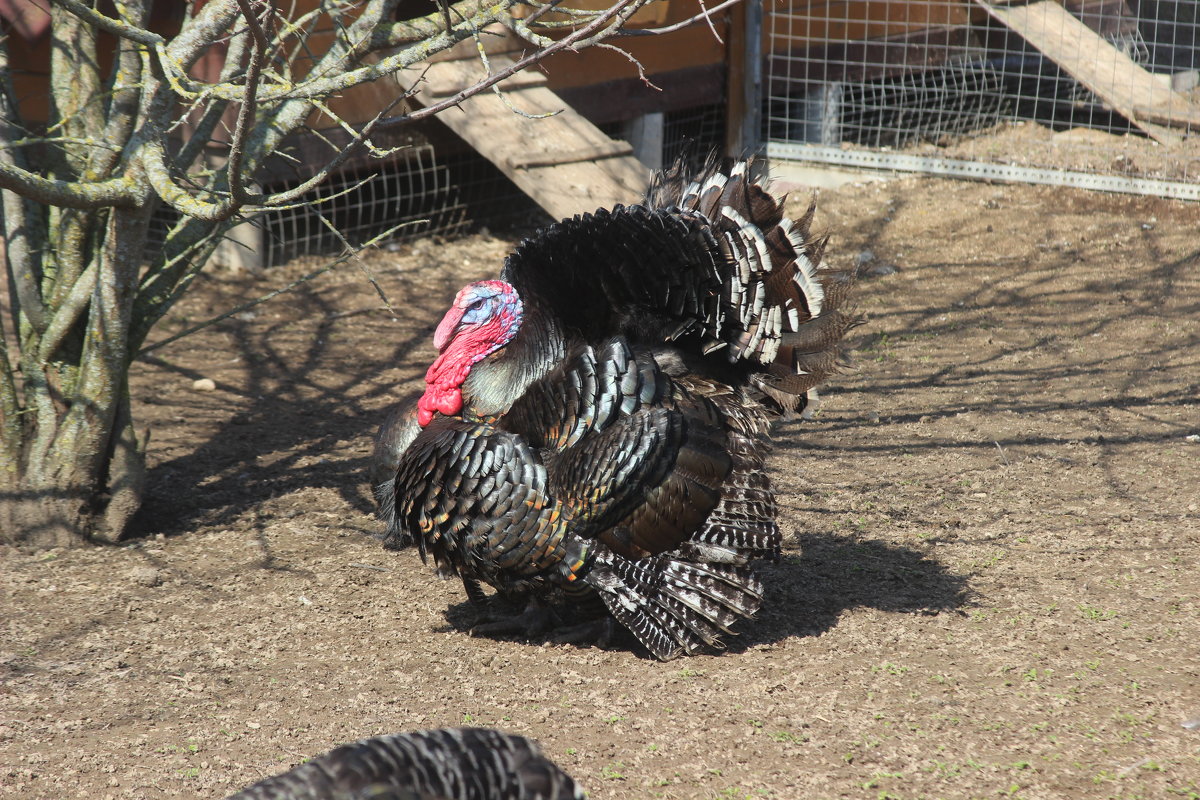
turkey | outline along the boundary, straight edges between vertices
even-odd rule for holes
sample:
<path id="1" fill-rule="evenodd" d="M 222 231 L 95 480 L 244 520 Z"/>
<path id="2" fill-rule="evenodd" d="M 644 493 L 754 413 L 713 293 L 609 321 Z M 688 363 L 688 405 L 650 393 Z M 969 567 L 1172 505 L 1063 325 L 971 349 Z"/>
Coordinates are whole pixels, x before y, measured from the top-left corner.
<path id="1" fill-rule="evenodd" d="M 585 796 L 573 780 L 543 755 L 535 743 L 525 738 L 489 729 L 465 728 L 433 730 L 377 737 L 342 746 L 282 774 L 261 781 L 232 796 L 227 800 L 584 800 Z"/>
<path id="2" fill-rule="evenodd" d="M 778 558 L 781 543 L 774 498 L 764 468 L 771 420 L 804 409 L 812 389 L 841 365 L 843 334 L 859 321 L 846 307 L 850 276 L 819 264 L 826 241 L 809 233 L 813 208 L 795 222 L 783 217 L 783 201 L 766 192 L 743 161 L 727 172 L 712 163 L 690 181 L 680 166 L 656 176 L 644 203 L 575 217 L 540 230 L 508 256 L 499 279 L 472 283 L 459 292 L 433 335 L 439 355 L 427 371 L 425 389 L 415 408 L 387 422 L 377 441 L 376 462 L 390 478 L 377 487 L 387 546 L 398 549 L 415 539 L 423 560 L 432 557 L 441 576 L 459 576 L 473 605 L 485 606 L 484 582 L 509 601 L 527 604 L 527 614 L 478 626 L 483 632 L 540 632 L 585 608 L 600 608 L 604 625 L 621 624 L 660 660 L 720 647 L 735 620 L 752 616 L 762 604 L 763 587 L 750 561 Z"/>

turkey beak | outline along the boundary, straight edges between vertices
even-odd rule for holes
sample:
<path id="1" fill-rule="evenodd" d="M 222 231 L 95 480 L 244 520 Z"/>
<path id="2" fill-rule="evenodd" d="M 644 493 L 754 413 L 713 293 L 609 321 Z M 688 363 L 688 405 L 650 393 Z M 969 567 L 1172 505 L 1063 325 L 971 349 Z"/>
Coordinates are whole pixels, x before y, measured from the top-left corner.
<path id="1" fill-rule="evenodd" d="M 433 342 L 438 351 L 442 352 L 453 338 L 466 310 L 453 305 L 447 312 L 435 330 Z"/>

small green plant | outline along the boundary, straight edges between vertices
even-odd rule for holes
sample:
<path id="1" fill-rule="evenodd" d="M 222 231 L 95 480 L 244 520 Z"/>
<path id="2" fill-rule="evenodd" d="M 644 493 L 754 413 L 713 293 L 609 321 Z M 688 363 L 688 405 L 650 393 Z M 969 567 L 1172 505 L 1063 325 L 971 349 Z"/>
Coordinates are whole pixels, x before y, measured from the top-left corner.
<path id="1" fill-rule="evenodd" d="M 613 762 L 601 768 L 600 773 L 601 777 L 607 780 L 624 780 L 625 776 L 621 771 L 626 767 L 622 762 Z"/>
<path id="2" fill-rule="evenodd" d="M 903 675 L 909 671 L 908 667 L 900 666 L 887 662 L 886 662 L 881 665 L 874 666 L 871 668 L 874 673 L 886 672 L 892 675 Z"/>
<path id="3" fill-rule="evenodd" d="M 1083 603 L 1077 607 L 1080 612 L 1086 619 L 1094 621 L 1103 621 L 1118 617 L 1118 612 L 1111 610 L 1096 607 Z"/>
<path id="4" fill-rule="evenodd" d="M 746 789 L 739 787 L 728 787 L 715 796 L 715 800 L 755 800 L 758 798 L 765 798 L 771 796 L 766 791 L 751 789 Z"/>

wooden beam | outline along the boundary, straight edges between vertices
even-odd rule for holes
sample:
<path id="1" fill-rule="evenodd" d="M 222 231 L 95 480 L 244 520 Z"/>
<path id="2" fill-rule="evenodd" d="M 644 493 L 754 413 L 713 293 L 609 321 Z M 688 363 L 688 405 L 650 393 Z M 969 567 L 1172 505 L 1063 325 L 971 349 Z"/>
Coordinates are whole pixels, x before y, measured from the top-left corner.
<path id="1" fill-rule="evenodd" d="M 1172 127 L 1191 128 L 1195 133 L 1200 134 L 1200 108 L 1193 106 L 1186 108 L 1181 108 L 1174 106 L 1163 107 L 1140 105 L 1133 106 L 1134 112 L 1138 118 L 1152 123 Z"/>
<path id="2" fill-rule="evenodd" d="M 1181 135 L 1153 121 L 1166 118 L 1190 119 L 1193 113 L 1200 113 L 1188 100 L 1133 61 L 1052 0 L 1041 0 L 1020 6 L 1000 6 L 986 0 L 973 0 L 993 17 L 1022 36 L 1047 57 L 1151 137 L 1165 145 L 1174 145 L 1182 141 Z"/>
<path id="3" fill-rule="evenodd" d="M 763 0 L 745 0 L 730 12 L 731 21 L 727 54 L 726 121 L 725 154 L 736 159 L 758 152 L 761 143 L 761 98 L 763 69 L 762 38 Z"/>

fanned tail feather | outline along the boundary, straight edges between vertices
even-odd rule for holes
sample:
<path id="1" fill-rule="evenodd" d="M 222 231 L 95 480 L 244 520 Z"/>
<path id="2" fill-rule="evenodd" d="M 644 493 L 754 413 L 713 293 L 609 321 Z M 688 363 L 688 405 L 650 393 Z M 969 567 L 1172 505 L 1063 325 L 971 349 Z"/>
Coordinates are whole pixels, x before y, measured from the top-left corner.
<path id="1" fill-rule="evenodd" d="M 675 554 L 634 561 L 604 553 L 586 581 L 597 590 L 613 617 L 633 633 L 655 658 L 670 660 L 682 654 L 693 654 L 707 648 L 723 648 L 721 637 L 732 633 L 731 627 L 737 619 L 751 617 L 762 604 L 763 586 L 748 565 L 690 562 Z"/>
<path id="2" fill-rule="evenodd" d="M 658 176 L 646 199 L 650 207 L 675 207 L 684 212 L 697 213 L 712 221 L 722 250 L 731 268 L 724 282 L 728 316 L 734 327 L 723 341 L 711 341 L 701 349 L 707 355 L 728 344 L 725 353 L 731 363 L 741 360 L 757 365 L 746 378 L 772 406 L 786 413 L 804 410 L 811 390 L 843 366 L 842 339 L 860 320 L 846 304 L 853 277 L 849 273 L 821 265 L 827 237 L 813 235 L 811 228 L 815 206 L 811 204 L 801 217 L 792 221 L 783 216 L 785 198 L 774 198 L 752 174 L 754 165 L 743 161 L 724 171 L 718 159 L 710 158 L 699 176 L 688 182 L 682 161 Z"/>

